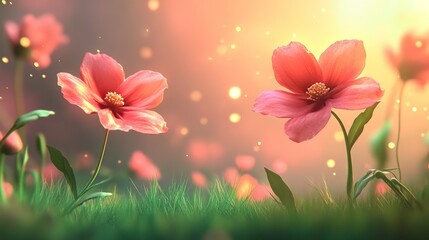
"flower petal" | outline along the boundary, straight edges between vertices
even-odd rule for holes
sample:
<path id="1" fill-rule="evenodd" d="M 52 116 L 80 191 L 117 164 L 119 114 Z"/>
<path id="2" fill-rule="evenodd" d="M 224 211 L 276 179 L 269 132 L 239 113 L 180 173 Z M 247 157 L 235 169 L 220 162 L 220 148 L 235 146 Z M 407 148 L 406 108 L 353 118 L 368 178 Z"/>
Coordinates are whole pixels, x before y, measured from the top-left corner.
<path id="1" fill-rule="evenodd" d="M 331 113 L 331 107 L 327 105 L 317 111 L 306 114 L 302 116 L 290 119 L 285 125 L 285 132 L 293 142 L 294 141 L 298 143 L 312 138 L 320 132 L 326 125 L 330 117 Z"/>
<path id="2" fill-rule="evenodd" d="M 97 93 L 102 99 L 108 91 L 114 92 L 118 91 L 119 86 L 123 82 L 125 78 L 123 69 L 121 65 L 108 55 L 102 54 L 98 54 L 94 55 L 90 53 L 86 53 L 80 68 L 81 78 L 92 91 Z"/>
<path id="3" fill-rule="evenodd" d="M 99 104 L 96 100 L 101 101 L 101 99 L 88 88 L 82 80 L 68 73 L 58 73 L 57 76 L 58 80 L 58 84 L 61 88 L 64 98 L 69 102 L 78 106 L 84 110 L 88 114 L 95 112 L 97 112 L 100 108 Z"/>
<path id="4" fill-rule="evenodd" d="M 18 43 L 19 39 L 19 28 L 17 24 L 13 22 L 9 21 L 8 20 L 5 24 L 5 28 L 6 34 L 9 40 L 12 44 L 14 44 Z"/>
<path id="5" fill-rule="evenodd" d="M 326 101 L 334 108 L 353 110 L 364 109 L 373 105 L 374 103 L 379 102 L 384 93 L 377 82 L 372 79 L 367 77 L 363 77 L 349 82 L 348 86 L 347 86 L 336 93 L 331 97 L 333 98 Z"/>
<path id="6" fill-rule="evenodd" d="M 322 81 L 322 73 L 316 59 L 313 54 L 308 51 L 302 43 L 292 42 L 290 44 L 278 48 L 273 52 L 272 63 L 276 79 L 280 84 L 293 92 L 305 94 L 307 88 L 316 82 Z"/>
<path id="7" fill-rule="evenodd" d="M 278 90 L 273 90 L 271 91 L 264 91 L 256 98 L 255 103 L 253 107 L 253 111 L 260 113 L 264 115 L 268 115 L 280 118 L 291 118 L 300 116 L 307 113 L 311 111 L 313 105 L 308 104 L 308 100 L 296 94 Z"/>
<path id="8" fill-rule="evenodd" d="M 342 82 L 350 80 L 354 80 L 362 71 L 365 65 L 366 52 L 362 41 L 354 40 L 344 40 L 342 41 L 338 41 L 333 44 L 324 51 L 321 55 L 319 59 L 320 66 L 323 73 L 323 77 L 324 81 L 328 87 L 332 88 L 338 85 Z"/>
<path id="9" fill-rule="evenodd" d="M 149 134 L 156 134 L 163 133 L 168 131 L 165 121 L 161 115 L 153 111 L 147 110 L 142 111 L 125 111 L 123 114 L 123 119 L 126 124 L 132 129 L 138 132 Z"/>
<path id="10" fill-rule="evenodd" d="M 126 106 L 132 106 L 143 107 L 149 109 L 158 106 L 162 102 L 163 98 L 164 90 L 168 87 L 167 83 L 166 78 L 159 73 L 147 70 L 143 70 L 145 71 L 140 71 L 128 77 L 120 86 L 118 92 L 124 97 Z"/>
<path id="11" fill-rule="evenodd" d="M 127 132 L 131 129 L 131 126 L 127 125 L 124 120 L 123 118 L 117 118 L 113 112 L 108 108 L 106 108 L 98 111 L 98 115 L 101 123 L 104 128 L 110 130 L 119 130 Z"/>
<path id="12" fill-rule="evenodd" d="M 386 48 L 384 52 L 385 52 L 385 56 L 390 64 L 394 69 L 397 69 L 399 65 L 400 61 L 398 57 L 395 53 L 392 48 Z"/>

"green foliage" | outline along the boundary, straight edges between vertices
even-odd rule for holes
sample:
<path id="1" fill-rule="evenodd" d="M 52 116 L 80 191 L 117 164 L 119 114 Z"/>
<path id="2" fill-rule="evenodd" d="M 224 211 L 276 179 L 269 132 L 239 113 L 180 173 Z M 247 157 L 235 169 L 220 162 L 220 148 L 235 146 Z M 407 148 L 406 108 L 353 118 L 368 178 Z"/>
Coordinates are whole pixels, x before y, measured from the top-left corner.
<path id="1" fill-rule="evenodd" d="M 401 202 L 394 196 L 389 193 L 380 197 L 374 202 L 367 200 L 359 201 L 353 209 L 344 201 L 339 201 L 334 205 L 326 205 L 317 193 L 305 196 L 297 205 L 300 214 L 292 214 L 271 200 L 260 202 L 237 199 L 232 188 L 221 181 L 216 181 L 206 190 L 192 191 L 184 181 L 176 181 L 164 190 L 155 182 L 141 190 L 142 183 L 136 183 L 137 186 L 126 193 L 117 193 L 102 201 L 88 201 L 67 216 L 60 215 L 71 196 L 70 191 L 64 192 L 65 182 L 56 183 L 52 186 L 45 185 L 39 194 L 35 195 L 22 204 L 10 204 L 5 207 L 0 207 L 0 239 L 41 239 L 45 240 L 68 239 L 101 239 L 105 240 L 116 239 L 265 239 L 269 238 L 290 239 L 378 239 L 382 236 L 387 239 L 427 239 L 427 225 L 429 221 L 429 209 L 414 211 L 404 210 Z"/>
<path id="2" fill-rule="evenodd" d="M 265 169 L 269 183 L 272 189 L 275 194 L 280 200 L 283 205 L 289 210 L 293 212 L 296 212 L 295 200 L 291 190 L 278 174 L 277 174 L 266 168 Z"/>
<path id="3" fill-rule="evenodd" d="M 47 117 L 55 114 L 55 112 L 48 110 L 42 110 L 38 109 L 40 110 L 35 110 L 22 115 L 16 119 L 16 120 L 11 128 L 3 137 L 3 138 L 0 142 L 0 147 L 8 136 L 13 132 L 23 127 L 30 122 L 37 120 L 41 118 Z"/>
<path id="4" fill-rule="evenodd" d="M 68 161 L 63 155 L 60 151 L 51 146 L 47 146 L 48 150 L 50 154 L 51 160 L 54 165 L 57 169 L 63 173 L 66 180 L 75 199 L 77 198 L 77 189 L 75 177 L 73 170 L 70 165 Z"/>
<path id="5" fill-rule="evenodd" d="M 40 133 L 39 133 L 36 138 L 36 147 L 37 151 L 39 154 L 41 158 L 41 165 L 44 165 L 45 157 L 46 157 L 47 147 L 46 140 L 44 134 Z"/>
<path id="6" fill-rule="evenodd" d="M 391 123 L 388 119 L 383 125 L 382 128 L 378 131 L 372 136 L 370 141 L 372 154 L 375 158 L 377 162 L 378 167 L 376 168 L 384 168 L 386 165 L 387 160 L 388 156 L 387 151 L 387 145 L 388 139 L 391 129 Z"/>
<path id="7" fill-rule="evenodd" d="M 15 121 L 14 126 L 13 125 L 14 130 L 18 129 L 24 126 L 30 122 L 33 121 L 37 120 L 40 118 L 42 118 L 50 116 L 55 114 L 55 112 L 53 111 L 48 110 L 44 110 L 38 109 L 40 110 L 35 110 L 22 115 Z"/>
<path id="8" fill-rule="evenodd" d="M 348 137 L 350 146 L 349 145 L 350 149 L 352 148 L 354 144 L 362 133 L 365 126 L 373 116 L 373 113 L 378 104 L 378 102 L 368 108 L 363 112 L 358 115 L 355 119 L 348 133 Z"/>

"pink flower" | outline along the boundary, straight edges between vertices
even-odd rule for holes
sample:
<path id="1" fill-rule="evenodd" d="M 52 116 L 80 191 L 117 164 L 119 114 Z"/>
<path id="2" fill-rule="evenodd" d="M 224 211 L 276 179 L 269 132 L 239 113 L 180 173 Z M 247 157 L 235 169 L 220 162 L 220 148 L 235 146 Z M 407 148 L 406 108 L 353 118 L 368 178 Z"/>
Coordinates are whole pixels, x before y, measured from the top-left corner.
<path id="1" fill-rule="evenodd" d="M 235 187 L 237 183 L 238 179 L 239 181 L 240 176 L 237 169 L 234 167 L 230 167 L 225 170 L 223 175 L 226 182 L 232 186 Z"/>
<path id="2" fill-rule="evenodd" d="M 3 186 L 0 186 L 1 187 L 3 187 L 3 190 L 5 194 L 6 198 L 10 198 L 13 195 L 14 189 L 12 184 L 6 181 L 4 181 L 3 184 Z"/>
<path id="3" fill-rule="evenodd" d="M 195 171 L 191 173 L 191 178 L 194 185 L 198 187 L 203 189 L 206 188 L 207 184 L 207 180 L 206 176 L 202 173 L 198 171 Z"/>
<path id="4" fill-rule="evenodd" d="M 301 43 L 292 42 L 288 45 L 277 48 L 273 53 L 272 62 L 275 76 L 278 83 L 287 89 L 286 91 L 276 90 L 262 92 L 256 99 L 253 110 L 261 114 L 290 119 L 285 125 L 285 132 L 294 142 L 300 142 L 311 139 L 324 128 L 330 118 L 332 108 L 355 110 L 367 108 L 380 100 L 383 94 L 378 83 L 367 77 L 357 78 L 364 68 L 366 55 L 362 40 L 344 40 L 336 42 L 323 52 L 318 61 Z"/>
<path id="5" fill-rule="evenodd" d="M 7 155 L 11 155 L 15 154 L 20 151 L 23 147 L 23 143 L 19 135 L 16 131 L 14 131 L 8 136 L 4 142 L 2 148 L 1 146 L 0 152 L 1 152 Z M 3 135 L 0 131 L 0 140 L 4 139 L 3 138 Z"/>
<path id="6" fill-rule="evenodd" d="M 264 200 L 270 197 L 270 194 L 269 189 L 271 189 L 270 186 L 263 184 L 257 184 L 257 185 L 254 189 L 251 195 L 251 197 L 254 201 L 259 202 Z"/>
<path id="7" fill-rule="evenodd" d="M 255 163 L 255 159 L 253 156 L 249 155 L 238 155 L 237 157 L 236 155 L 235 161 L 236 165 L 240 170 L 247 171 L 251 170 L 254 167 Z"/>
<path id="8" fill-rule="evenodd" d="M 281 159 L 276 159 L 278 160 L 273 161 L 271 165 L 272 169 L 278 174 L 283 174 L 287 171 L 288 167 L 287 162 Z"/>
<path id="9" fill-rule="evenodd" d="M 68 43 L 68 37 L 63 34 L 63 26 L 57 21 L 53 15 L 49 14 L 45 14 L 36 19 L 33 15 L 25 15 L 20 25 L 14 22 L 9 21 L 5 23 L 5 28 L 7 36 L 13 48 L 15 55 L 19 57 L 27 57 L 32 63 L 37 62 L 41 68 L 49 66 L 51 61 L 50 56 L 57 46 Z"/>
<path id="10" fill-rule="evenodd" d="M 429 80 L 429 36 L 421 37 L 414 36 L 412 32 L 407 32 L 402 38 L 399 53 L 395 54 L 393 50 L 389 47 L 386 51 L 386 55 L 390 63 L 399 73 L 401 80 L 416 80 L 418 84 L 425 85 Z"/>
<path id="11" fill-rule="evenodd" d="M 52 184 L 61 177 L 61 172 L 51 163 L 49 163 L 44 167 L 43 172 L 43 178 L 46 183 L 48 183 Z"/>
<path id="12" fill-rule="evenodd" d="M 141 179 L 150 181 L 153 180 L 158 180 L 161 178 L 161 174 L 159 169 L 158 168 L 143 152 L 139 151 L 135 151 L 132 155 L 128 164 L 129 169 Z"/>
<path id="13" fill-rule="evenodd" d="M 161 115 L 153 111 L 147 110 L 157 106 L 162 102 L 164 91 L 167 87 L 166 79 L 159 73 L 147 70 L 140 71 L 132 75 L 125 79 L 122 66 L 109 56 L 104 54 L 98 54 L 94 55 L 86 53 L 80 68 L 81 79 L 78 78 L 68 73 L 58 73 L 58 84 L 61 88 L 64 98 L 72 104 L 79 106 L 86 114 L 98 113 L 100 121 L 104 128 L 110 130 L 119 130 L 128 132 L 131 129 L 141 133 L 154 134 L 163 133 L 167 131 L 166 123 Z"/>

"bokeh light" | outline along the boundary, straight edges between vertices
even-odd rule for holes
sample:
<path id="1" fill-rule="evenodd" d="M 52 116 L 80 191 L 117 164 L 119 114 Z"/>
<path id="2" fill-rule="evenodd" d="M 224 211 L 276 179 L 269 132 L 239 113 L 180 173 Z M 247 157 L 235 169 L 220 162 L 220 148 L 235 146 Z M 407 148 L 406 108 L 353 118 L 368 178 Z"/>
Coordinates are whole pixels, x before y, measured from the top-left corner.
<path id="1" fill-rule="evenodd" d="M 241 118 L 241 115 L 237 113 L 232 113 L 229 115 L 229 119 L 231 123 L 236 123 L 240 122 Z"/>
<path id="2" fill-rule="evenodd" d="M 232 87 L 231 87 L 228 92 L 230 98 L 233 99 L 239 99 L 241 96 L 241 91 L 240 87 L 236 86 Z"/>

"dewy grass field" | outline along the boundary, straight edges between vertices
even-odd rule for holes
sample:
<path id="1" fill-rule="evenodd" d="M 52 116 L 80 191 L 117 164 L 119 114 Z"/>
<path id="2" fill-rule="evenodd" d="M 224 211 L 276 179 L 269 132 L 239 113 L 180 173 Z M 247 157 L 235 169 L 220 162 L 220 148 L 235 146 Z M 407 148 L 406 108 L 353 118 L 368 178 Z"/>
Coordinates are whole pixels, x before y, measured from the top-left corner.
<path id="1" fill-rule="evenodd" d="M 265 239 L 269 238 L 280 239 L 427 239 L 427 224 L 429 220 L 429 211 L 427 206 L 421 210 L 406 209 L 390 192 L 371 201 L 363 200 L 351 209 L 345 201 L 326 202 L 316 194 L 297 201 L 298 214 L 291 213 L 271 199 L 260 202 L 255 202 L 249 199 L 238 200 L 233 189 L 219 180 L 206 191 L 191 191 L 185 183 L 175 183 L 163 191 L 155 182 L 139 193 L 136 189 L 130 189 L 129 194 L 115 194 L 111 197 L 87 202 L 67 216 L 62 215 L 71 197 L 59 183 L 51 187 L 45 186 L 41 193 L 24 202 L 12 202 L 0 208 L 0 226 L 2 239 Z"/>

